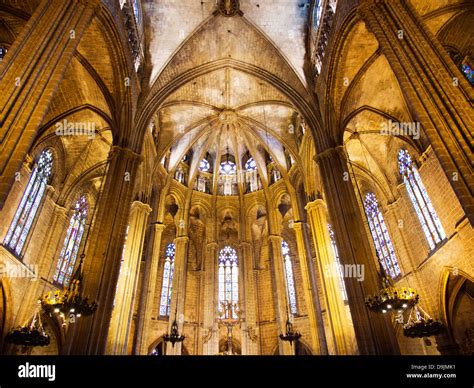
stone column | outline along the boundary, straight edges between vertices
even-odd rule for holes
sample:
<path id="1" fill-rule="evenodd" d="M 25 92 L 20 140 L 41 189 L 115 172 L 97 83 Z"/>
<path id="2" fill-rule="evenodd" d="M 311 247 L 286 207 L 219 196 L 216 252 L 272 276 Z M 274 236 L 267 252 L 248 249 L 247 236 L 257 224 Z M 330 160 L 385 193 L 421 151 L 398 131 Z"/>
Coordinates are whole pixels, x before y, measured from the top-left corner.
<path id="1" fill-rule="evenodd" d="M 324 330 L 324 324 L 322 318 L 316 279 L 316 275 L 313 267 L 313 263 L 311 257 L 308 252 L 305 241 L 302 222 L 298 221 L 293 223 L 296 238 L 299 260 L 302 276 L 302 283 L 310 328 L 311 338 L 311 342 L 314 354 L 321 355 L 328 354 L 327 345 Z"/>
<path id="2" fill-rule="evenodd" d="M 166 225 L 160 223 L 152 224 L 154 229 L 153 248 L 151 259 L 147 260 L 145 266 L 143 284 L 141 295 L 140 306 L 137 321 L 137 338 L 134 352 L 135 354 L 146 355 L 148 354 L 148 332 L 153 310 L 158 276 L 158 269 L 160 257 L 161 240 L 162 234 L 166 227 Z"/>
<path id="3" fill-rule="evenodd" d="M 387 317 L 380 314 L 369 312 L 365 305 L 365 299 L 367 295 L 377 292 L 380 287 L 378 272 L 366 232 L 364 227 L 363 220 L 352 183 L 350 179 L 343 147 L 328 149 L 319 154 L 315 158 L 319 166 L 329 210 L 331 221 L 333 227 L 340 256 L 341 264 L 363 266 L 364 272 L 364 280 L 360 281 L 355 278 L 344 277 L 356 337 L 360 354 L 399 354 L 399 348 L 395 336 L 393 326 Z"/>
<path id="4" fill-rule="evenodd" d="M 474 124 L 471 102 L 474 96 L 471 85 L 461 74 L 441 44 L 430 31 L 410 2 L 405 0 L 364 0 L 359 8 L 359 12 L 369 29 L 377 39 L 400 84 L 403 93 L 415 118 L 419 120 L 428 139 L 472 225 L 474 225 L 474 201 L 473 142 L 472 131 Z M 460 84 L 469 95 L 468 99 L 461 89 Z M 457 78 L 456 83 L 453 77 Z"/>
<path id="5" fill-rule="evenodd" d="M 321 198 L 308 203 L 306 207 L 309 222 L 311 227 L 313 242 L 315 247 L 317 260 L 317 270 L 320 276 L 323 291 L 326 301 L 328 318 L 334 340 L 334 344 L 336 353 L 342 355 L 350 354 L 350 337 L 349 330 L 353 330 L 348 325 L 345 306 L 342 296 L 342 291 L 337 277 L 333 276 L 335 272 L 330 270 L 337 265 L 332 251 L 328 229 L 328 223 L 326 217 L 326 210 L 324 202 Z"/>
<path id="6" fill-rule="evenodd" d="M 239 244 L 241 261 L 242 263 L 240 272 L 243 286 L 244 302 L 243 308 L 244 320 L 242 324 L 242 355 L 255 355 L 259 354 L 258 343 L 257 337 L 258 337 L 257 317 L 256 304 L 256 284 L 254 274 L 254 269 L 251 245 L 248 241 L 244 241 Z"/>
<path id="7" fill-rule="evenodd" d="M 277 235 L 269 235 L 268 239 L 270 244 L 272 277 L 274 300 L 276 314 L 276 318 L 278 326 L 278 335 L 286 333 L 286 324 L 289 314 L 289 310 L 287 292 L 283 264 L 283 260 L 281 252 L 282 237 Z M 279 355 L 294 355 L 295 353 L 293 348 L 287 341 L 283 341 L 278 338 L 279 348 Z"/>
<path id="8" fill-rule="evenodd" d="M 128 352 L 128 346 L 132 323 L 138 282 L 140 271 L 140 265 L 148 217 L 152 209 L 149 205 L 138 201 L 134 201 L 131 206 L 128 235 L 123 254 L 123 261 L 121 266 L 115 299 L 115 303 L 108 335 L 108 353 L 126 355 Z"/>
<path id="9" fill-rule="evenodd" d="M 218 244 L 215 242 L 211 242 L 207 244 L 206 251 L 206 257 L 204 261 L 204 305 L 203 328 L 203 355 L 215 355 L 219 353 L 219 345 L 218 326 L 216 321 L 217 315 L 217 256 Z"/>
<path id="10" fill-rule="evenodd" d="M 168 333 L 171 331 L 171 326 L 175 318 L 178 325 L 179 333 L 183 335 L 184 323 L 184 311 L 186 287 L 187 259 L 189 238 L 186 236 L 180 236 L 175 239 L 176 248 L 175 253 L 174 270 L 172 288 L 172 295 L 171 300 Z M 176 343 L 173 348 L 170 342 L 166 346 L 166 355 L 181 355 L 182 343 Z"/>
<path id="11" fill-rule="evenodd" d="M 22 162 L 36 135 L 36 131 L 48 109 L 50 103 L 67 67 L 71 60 L 83 34 L 100 6 L 100 0 L 42 0 L 10 49 L 4 61 L 0 62 L 0 127 L 0 209 L 3 207 L 14 179 L 15 172 L 20 170 Z"/>
<path id="12" fill-rule="evenodd" d="M 98 304 L 97 310 L 91 317 L 81 317 L 78 322 L 76 334 L 67 341 L 73 341 L 70 352 L 74 354 L 105 354 L 107 337 L 119 273 L 123 247 L 137 169 L 141 159 L 140 155 L 129 149 L 113 146 L 109 156 L 109 166 L 104 186 L 99 200 L 98 207 L 88 243 L 84 265 L 84 295 L 96 300 Z"/>

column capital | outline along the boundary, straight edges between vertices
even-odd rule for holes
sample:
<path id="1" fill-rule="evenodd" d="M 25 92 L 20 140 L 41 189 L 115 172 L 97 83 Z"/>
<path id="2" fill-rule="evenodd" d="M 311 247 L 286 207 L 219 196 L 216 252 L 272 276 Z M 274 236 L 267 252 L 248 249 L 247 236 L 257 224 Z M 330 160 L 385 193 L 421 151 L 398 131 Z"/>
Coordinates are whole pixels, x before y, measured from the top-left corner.
<path id="1" fill-rule="evenodd" d="M 345 152 L 344 154 L 345 149 L 343 145 L 339 145 L 339 146 L 328 148 L 321 152 L 320 152 L 314 156 L 313 160 L 317 163 L 319 163 L 323 158 L 327 158 L 331 156 L 337 155 L 341 155 L 345 156 Z"/>
<path id="2" fill-rule="evenodd" d="M 292 225 L 293 229 L 300 231 L 302 228 L 303 222 L 300 220 L 296 221 L 293 221 Z"/>
<path id="3" fill-rule="evenodd" d="M 54 202 L 54 211 L 58 214 L 65 215 L 63 216 L 67 215 L 68 209 L 65 207 L 61 205 L 56 202 Z"/>
<path id="4" fill-rule="evenodd" d="M 50 198 L 54 198 L 53 197 L 56 192 L 56 188 L 55 190 L 54 186 L 47 184 L 46 187 L 46 197 Z M 55 202 L 54 202 L 55 204 L 57 203 Z"/>
<path id="5" fill-rule="evenodd" d="M 277 235 L 271 234 L 273 235 L 269 235 L 268 238 L 270 242 L 277 242 L 281 243 L 283 240 L 282 236 L 278 235 Z"/>
<path id="6" fill-rule="evenodd" d="M 218 247 L 218 243 L 214 241 L 210 242 L 209 242 L 205 245 L 209 248 L 216 248 Z"/>
<path id="7" fill-rule="evenodd" d="M 305 205 L 305 209 L 308 211 L 310 211 L 317 208 L 322 208 L 326 209 L 326 205 L 325 201 L 321 198 L 318 198 L 313 201 L 309 202 Z"/>
<path id="8" fill-rule="evenodd" d="M 153 226 L 155 231 L 159 231 L 162 232 L 166 227 L 166 225 L 162 223 L 158 222 L 153 222 L 151 223 Z"/>
<path id="9" fill-rule="evenodd" d="M 140 161 L 144 158 L 140 154 L 129 148 L 117 146 L 112 146 L 109 153 L 108 158 L 110 160 L 118 156 L 127 158 L 128 159 L 136 159 Z"/>
<path id="10" fill-rule="evenodd" d="M 243 248 L 246 247 L 250 247 L 251 245 L 252 244 L 248 241 L 242 241 L 239 243 L 239 247 Z"/>
<path id="11" fill-rule="evenodd" d="M 187 243 L 189 241 L 189 237 L 187 236 L 179 236 L 175 238 L 175 243 Z"/>
<path id="12" fill-rule="evenodd" d="M 131 212 L 138 210 L 142 210 L 148 214 L 152 211 L 152 208 L 147 204 L 137 200 L 135 201 L 133 201 L 131 207 Z"/>

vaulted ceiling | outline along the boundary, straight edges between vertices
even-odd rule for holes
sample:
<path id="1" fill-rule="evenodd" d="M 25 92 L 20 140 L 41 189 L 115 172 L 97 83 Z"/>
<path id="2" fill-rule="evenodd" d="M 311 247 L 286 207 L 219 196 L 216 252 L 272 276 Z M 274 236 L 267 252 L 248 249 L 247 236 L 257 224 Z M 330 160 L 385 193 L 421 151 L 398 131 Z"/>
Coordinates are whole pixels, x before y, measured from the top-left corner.
<path id="1" fill-rule="evenodd" d="M 142 3 L 147 17 L 146 35 L 150 42 L 149 48 L 152 64 L 151 83 L 155 80 L 172 56 L 192 37 L 198 37 L 201 41 L 201 46 L 210 60 L 213 54 L 219 55 L 222 49 L 228 49 L 227 54 L 248 54 L 261 56 L 260 61 L 268 60 L 263 52 L 259 52 L 261 45 L 260 39 L 253 40 L 240 22 L 241 17 L 233 18 L 217 18 L 218 22 L 222 24 L 225 34 L 218 34 L 212 27 L 217 2 L 212 0 L 203 1 L 189 0 L 149 0 Z M 305 36 L 310 0 L 240 0 L 240 6 L 245 22 L 252 25 L 253 29 L 272 41 L 281 53 L 289 62 L 300 78 L 305 83 L 303 69 L 305 54 Z M 207 32 L 207 37 L 196 36 L 196 32 L 201 29 L 208 20 L 212 23 L 203 30 Z M 221 40 L 229 41 L 227 47 L 221 45 Z M 201 55 L 203 51 L 198 51 Z"/>
<path id="2" fill-rule="evenodd" d="M 150 42 L 151 76 L 150 96 L 168 92 L 155 113 L 155 123 L 158 130 L 157 149 L 158 160 L 169 154 L 168 172 L 173 173 L 185 155 L 191 153 L 193 158 L 190 164 L 189 183 L 191 187 L 197 175 L 200 161 L 208 154 L 214 165 L 212 170 L 216 172 L 223 156 L 229 154 L 236 163 L 238 171 L 242 171 L 244 155 L 253 157 L 264 186 L 269 182 L 266 160 L 269 155 L 285 178 L 290 167 L 288 161 L 289 155 L 297 164 L 299 156 L 294 134 L 294 122 L 299 113 L 291 98 L 278 84 L 286 85 L 308 101 L 312 98 L 304 78 L 305 29 L 309 1 L 252 1 L 240 1 L 242 15 L 227 17 L 216 12 L 216 2 L 174 1 L 156 1 L 145 3 L 145 12 L 149 13 L 149 25 L 146 29 Z M 170 85 L 181 77 L 185 80 L 169 91 Z M 194 75 L 192 71 L 203 67 L 207 69 Z M 282 28 L 285 24 L 292 28 Z"/>

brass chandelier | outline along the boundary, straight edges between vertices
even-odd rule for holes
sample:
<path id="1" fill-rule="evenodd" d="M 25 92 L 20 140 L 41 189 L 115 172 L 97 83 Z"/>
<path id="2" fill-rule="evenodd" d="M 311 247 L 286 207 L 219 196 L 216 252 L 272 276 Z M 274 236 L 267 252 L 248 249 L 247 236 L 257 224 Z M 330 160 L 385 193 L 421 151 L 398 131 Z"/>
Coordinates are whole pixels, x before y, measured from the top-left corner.
<path id="1" fill-rule="evenodd" d="M 54 314 L 58 314 L 63 318 L 72 314 L 77 318 L 84 316 L 90 316 L 97 310 L 97 305 L 96 301 L 90 302 L 88 297 L 84 297 L 82 293 L 83 263 L 85 254 L 81 253 L 80 262 L 67 288 L 61 290 L 57 290 L 52 296 L 52 291 L 47 292 L 39 301 L 44 311 L 51 316 Z"/>
<path id="2" fill-rule="evenodd" d="M 398 312 L 403 311 L 410 307 L 413 307 L 417 302 L 418 304 L 419 297 L 418 293 L 411 287 L 402 287 L 398 288 L 394 286 L 391 280 L 387 276 L 383 276 L 382 282 L 383 286 L 376 294 L 367 296 L 365 303 L 366 305 L 371 311 L 383 313 L 392 312 Z"/>
<path id="3" fill-rule="evenodd" d="M 50 337 L 45 331 L 40 317 L 40 313 L 36 312 L 31 319 L 22 326 L 16 328 L 10 331 L 5 337 L 5 341 L 15 345 L 26 347 L 41 346 L 45 346 L 49 345 L 50 341 Z"/>
<path id="4" fill-rule="evenodd" d="M 292 346 L 292 343 L 298 341 L 301 336 L 303 336 L 299 332 L 294 330 L 293 325 L 289 317 L 286 322 L 286 333 L 284 334 L 280 334 L 279 336 L 281 340 L 286 341 L 288 341 Z"/>
<path id="5" fill-rule="evenodd" d="M 175 343 L 184 341 L 185 337 L 185 336 L 180 334 L 176 320 L 177 319 L 174 319 L 171 328 L 170 333 L 165 334 L 163 338 L 164 338 L 164 341 L 172 343 L 172 347 L 174 347 Z"/>
<path id="6" fill-rule="evenodd" d="M 412 338 L 419 338 L 428 337 L 440 334 L 444 330 L 444 326 L 441 321 L 434 319 L 419 306 L 414 306 L 410 313 L 407 323 L 403 327 L 403 332 L 404 336 Z"/>

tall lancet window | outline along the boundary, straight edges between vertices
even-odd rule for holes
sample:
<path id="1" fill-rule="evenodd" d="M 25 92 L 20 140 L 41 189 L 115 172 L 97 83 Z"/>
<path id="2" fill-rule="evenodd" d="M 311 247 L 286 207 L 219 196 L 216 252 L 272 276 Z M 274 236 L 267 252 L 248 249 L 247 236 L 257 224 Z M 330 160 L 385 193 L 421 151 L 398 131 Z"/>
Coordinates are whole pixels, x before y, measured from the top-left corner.
<path id="1" fill-rule="evenodd" d="M 253 158 L 249 158 L 245 164 L 245 169 L 246 181 L 248 185 L 248 190 L 249 192 L 253 192 L 259 189 L 259 183 L 258 179 L 257 166 L 255 161 Z"/>
<path id="2" fill-rule="evenodd" d="M 393 278 L 397 277 L 400 273 L 400 269 L 386 225 L 382 214 L 379 208 L 377 200 L 374 193 L 369 193 L 365 196 L 364 205 L 365 211 L 368 219 L 370 230 L 379 259 L 386 274 Z"/>
<path id="3" fill-rule="evenodd" d="M 218 295 L 219 309 L 222 310 L 221 304 L 224 302 L 228 302 L 232 304 L 235 304 L 239 302 L 239 292 L 238 281 L 239 277 L 238 259 L 236 250 L 229 246 L 225 246 L 219 253 L 218 264 Z M 237 318 L 234 308 L 232 308 L 232 317 Z M 229 313 L 226 309 L 226 315 Z"/>
<path id="4" fill-rule="evenodd" d="M 165 253 L 165 257 L 163 274 L 162 289 L 160 303 L 160 316 L 170 316 L 170 311 L 172 290 L 172 286 L 174 270 L 175 251 L 176 247 L 174 243 L 171 243 L 167 245 Z"/>
<path id="5" fill-rule="evenodd" d="M 398 159 L 399 171 L 402 176 L 409 196 L 422 227 L 424 233 L 431 250 L 446 237 L 444 230 L 424 186 L 417 170 L 407 150 L 399 150 Z"/>
<path id="6" fill-rule="evenodd" d="M 68 285 L 73 272 L 77 256 L 83 235 L 86 221 L 89 209 L 89 205 L 85 196 L 83 194 L 77 201 L 74 207 L 74 212 L 70 219 L 69 225 L 60 255 L 53 278 L 54 282 L 66 286 Z"/>
<path id="7" fill-rule="evenodd" d="M 348 301 L 347 293 L 344 281 L 344 273 L 342 264 L 341 264 L 337 246 L 334 231 L 331 225 L 329 224 L 328 223 L 328 228 L 330 240 L 331 245 L 334 257 L 336 268 L 337 266 L 337 275 L 339 279 L 339 284 L 341 289 L 342 295 L 344 301 Z"/>
<path id="8" fill-rule="evenodd" d="M 44 197 L 46 187 L 50 180 L 52 174 L 53 156 L 51 149 L 46 149 L 40 155 L 36 164 L 33 169 L 31 176 L 28 183 L 9 229 L 5 238 L 4 243 L 11 251 L 20 256 L 38 209 Z"/>
<path id="9" fill-rule="evenodd" d="M 287 292 L 290 311 L 293 315 L 297 314 L 297 304 L 295 287 L 292 261 L 290 255 L 290 249 L 286 241 L 282 241 L 281 248 L 282 255 L 283 259 Z"/>

